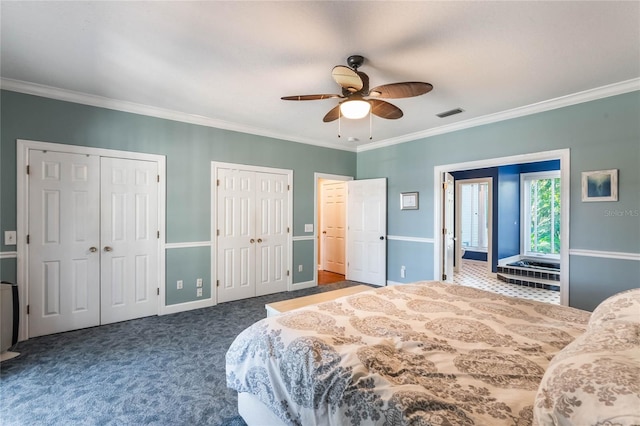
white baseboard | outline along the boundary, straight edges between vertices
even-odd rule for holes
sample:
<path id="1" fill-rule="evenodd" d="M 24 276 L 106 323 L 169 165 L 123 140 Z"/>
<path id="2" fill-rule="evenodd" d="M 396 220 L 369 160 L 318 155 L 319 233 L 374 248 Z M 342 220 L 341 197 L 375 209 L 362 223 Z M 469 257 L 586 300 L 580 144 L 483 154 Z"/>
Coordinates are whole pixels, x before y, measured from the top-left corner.
<path id="1" fill-rule="evenodd" d="M 398 282 L 387 280 L 386 285 L 389 286 L 394 286 L 406 284 L 404 283 Z"/>
<path id="2" fill-rule="evenodd" d="M 291 284 L 291 289 L 288 291 L 292 291 L 299 290 L 312 287 L 317 286 L 317 282 L 313 280 L 311 281 L 295 283 Z"/>
<path id="3" fill-rule="evenodd" d="M 160 310 L 159 315 L 163 315 L 170 314 L 204 308 L 214 306 L 215 304 L 213 298 L 206 299 L 188 302 L 162 306 Z"/>

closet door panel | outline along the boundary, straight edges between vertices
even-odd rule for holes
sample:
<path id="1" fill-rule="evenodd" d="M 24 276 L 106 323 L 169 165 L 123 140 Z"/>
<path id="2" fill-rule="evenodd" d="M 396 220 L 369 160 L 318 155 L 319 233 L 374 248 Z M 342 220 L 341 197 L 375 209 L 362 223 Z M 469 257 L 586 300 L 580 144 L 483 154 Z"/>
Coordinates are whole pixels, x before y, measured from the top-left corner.
<path id="1" fill-rule="evenodd" d="M 99 212 L 99 157 L 49 151 L 29 150 L 29 178 L 28 187 L 29 197 L 28 230 L 29 234 L 28 255 L 29 262 L 28 275 L 30 312 L 29 317 L 29 336 L 32 337 L 99 325 L 100 316 L 99 287 Z"/>
<path id="2" fill-rule="evenodd" d="M 253 172 L 233 169 L 221 169 L 217 173 L 217 179 L 220 183 L 217 192 L 217 250 L 216 255 L 217 279 L 220 284 L 217 288 L 218 302 L 223 302 L 247 298 L 255 296 L 256 259 L 255 246 L 255 181 Z"/>
<path id="3" fill-rule="evenodd" d="M 101 165 L 101 323 L 105 324 L 153 315 L 158 313 L 158 259 L 159 255 L 158 224 L 158 184 L 157 180 L 158 168 L 157 163 L 147 161 L 102 157 Z"/>
<path id="4" fill-rule="evenodd" d="M 287 286 L 288 232 L 287 214 L 288 210 L 288 175 L 281 174 L 257 172 L 255 176 L 256 182 L 256 204 L 260 207 L 255 219 L 257 224 L 256 239 L 258 254 L 256 268 L 258 275 L 256 283 L 256 296 L 263 295 L 287 290 Z"/>

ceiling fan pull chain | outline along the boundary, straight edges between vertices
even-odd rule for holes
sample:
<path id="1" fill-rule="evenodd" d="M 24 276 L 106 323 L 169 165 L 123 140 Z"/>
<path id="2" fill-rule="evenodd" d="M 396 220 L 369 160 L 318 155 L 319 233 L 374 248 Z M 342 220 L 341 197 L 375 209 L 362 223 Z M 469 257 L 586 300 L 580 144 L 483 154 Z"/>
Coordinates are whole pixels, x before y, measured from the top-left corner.
<path id="1" fill-rule="evenodd" d="M 370 111 L 369 115 L 370 121 L 369 119 L 370 123 L 370 133 L 369 140 L 372 140 L 372 115 Z"/>
<path id="2" fill-rule="evenodd" d="M 341 114 L 339 110 L 338 121 L 338 138 L 341 138 Z"/>

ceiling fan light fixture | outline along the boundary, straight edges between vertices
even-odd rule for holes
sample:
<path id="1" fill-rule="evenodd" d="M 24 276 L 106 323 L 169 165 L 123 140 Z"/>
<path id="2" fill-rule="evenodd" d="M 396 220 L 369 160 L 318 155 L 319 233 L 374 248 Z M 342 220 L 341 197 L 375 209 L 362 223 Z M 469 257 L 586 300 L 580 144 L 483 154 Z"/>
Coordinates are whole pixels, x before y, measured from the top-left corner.
<path id="1" fill-rule="evenodd" d="M 348 100 L 340 104 L 340 111 L 342 115 L 346 118 L 351 119 L 360 119 L 366 117 L 370 113 L 371 109 L 371 104 L 364 100 Z"/>

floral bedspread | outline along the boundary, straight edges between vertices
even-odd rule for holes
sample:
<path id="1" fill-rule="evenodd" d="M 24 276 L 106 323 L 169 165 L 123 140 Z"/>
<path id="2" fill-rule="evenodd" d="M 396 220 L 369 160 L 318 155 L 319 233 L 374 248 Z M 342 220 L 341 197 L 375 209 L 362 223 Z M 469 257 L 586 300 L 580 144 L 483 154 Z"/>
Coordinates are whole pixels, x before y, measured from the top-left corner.
<path id="1" fill-rule="evenodd" d="M 285 424 L 296 425 L 409 425 L 531 425 L 533 420 L 533 406 L 538 386 L 552 357 L 585 331 L 590 313 L 576 309 L 503 296 L 472 288 L 436 282 L 423 282 L 375 289 L 261 320 L 241 333 L 226 354 L 227 386 L 237 391 L 253 394 L 276 414 Z"/>

